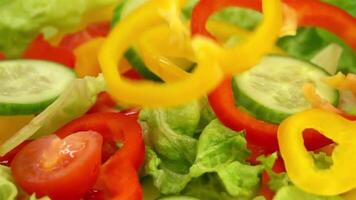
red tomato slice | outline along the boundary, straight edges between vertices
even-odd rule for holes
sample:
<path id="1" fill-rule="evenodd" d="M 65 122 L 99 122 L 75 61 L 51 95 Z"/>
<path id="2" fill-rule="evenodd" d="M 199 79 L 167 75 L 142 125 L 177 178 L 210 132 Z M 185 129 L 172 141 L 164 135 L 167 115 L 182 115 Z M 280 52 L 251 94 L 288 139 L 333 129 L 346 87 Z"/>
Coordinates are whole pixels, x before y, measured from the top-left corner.
<path id="1" fill-rule="evenodd" d="M 137 174 L 144 161 L 145 149 L 140 125 L 138 124 L 136 115 L 126 115 L 122 113 L 102 112 L 97 113 L 88 114 L 71 122 L 56 132 L 56 134 L 63 138 L 72 133 L 77 131 L 88 130 L 93 130 L 102 134 L 105 141 L 110 141 L 121 142 L 123 145 L 114 155 L 107 160 L 101 168 L 99 178 L 95 188 L 97 190 L 93 195 L 93 192 L 89 193 L 87 197 L 88 199 L 97 197 L 100 198 L 103 194 L 106 199 L 127 200 L 137 200 L 142 199 L 142 192 Z"/>
<path id="2" fill-rule="evenodd" d="M 46 136 L 30 143 L 23 148 L 15 157 L 11 165 L 12 172 L 17 183 L 29 194 L 35 193 L 39 196 L 48 196 L 52 199 L 57 200 L 63 200 L 80 199 L 96 182 L 99 172 L 101 161 L 102 136 L 96 132 L 90 131 L 85 132 L 79 132 L 62 139 L 55 135 Z"/>
<path id="3" fill-rule="evenodd" d="M 39 35 L 28 47 L 24 53 L 22 58 L 33 59 L 46 60 L 59 63 L 67 66 L 71 68 L 73 68 L 75 63 L 75 57 L 72 51 L 69 50 L 62 47 L 56 47 L 52 46 L 44 39 L 43 35 Z"/>
<path id="4" fill-rule="evenodd" d="M 17 154 L 19 152 L 29 143 L 30 143 L 30 141 L 26 141 L 22 143 L 18 146 L 9 152 L 5 155 L 1 157 L 0 158 L 0 164 L 3 165 L 10 166 L 11 163 L 14 158 Z"/>

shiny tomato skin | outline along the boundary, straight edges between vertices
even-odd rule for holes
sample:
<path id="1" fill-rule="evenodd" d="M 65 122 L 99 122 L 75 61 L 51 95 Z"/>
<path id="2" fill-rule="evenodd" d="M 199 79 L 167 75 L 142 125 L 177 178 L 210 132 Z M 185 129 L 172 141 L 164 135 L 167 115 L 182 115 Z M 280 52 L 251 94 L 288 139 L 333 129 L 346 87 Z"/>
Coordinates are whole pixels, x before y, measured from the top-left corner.
<path id="1" fill-rule="evenodd" d="M 69 200 L 80 199 L 96 182 L 99 172 L 101 161 L 102 136 L 96 132 L 90 131 L 75 133 L 63 139 L 55 135 L 45 136 L 30 143 L 23 148 L 15 157 L 11 164 L 11 168 L 15 179 L 19 186 L 29 194 L 36 193 L 38 197 L 48 196 L 53 200 Z"/>

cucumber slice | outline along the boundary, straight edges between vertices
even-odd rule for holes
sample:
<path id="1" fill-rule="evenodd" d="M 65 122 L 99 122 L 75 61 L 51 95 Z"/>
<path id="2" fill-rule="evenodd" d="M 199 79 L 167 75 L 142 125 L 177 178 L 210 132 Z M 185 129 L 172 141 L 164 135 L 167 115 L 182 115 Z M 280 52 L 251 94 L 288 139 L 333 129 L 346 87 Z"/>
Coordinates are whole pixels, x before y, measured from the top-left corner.
<path id="1" fill-rule="evenodd" d="M 316 87 L 316 91 L 321 97 L 334 105 L 338 104 L 339 95 L 338 91 L 323 83 L 320 78 L 329 76 L 328 72 L 319 67 L 308 62 L 289 57 L 277 56 L 266 56 L 260 63 L 251 69 L 241 74 L 234 76 L 232 83 L 235 98 L 239 106 L 243 106 L 259 119 L 272 123 L 278 124 L 287 117 L 295 113 L 302 111 L 311 107 L 310 103 L 305 98 L 303 92 L 303 87 L 305 83 L 313 83 Z"/>
<path id="2" fill-rule="evenodd" d="M 71 70 L 64 66 L 59 64 L 46 61 L 30 60 L 9 60 L 9 61 L 0 61 L 0 115 L 21 115 L 38 113 L 45 109 L 50 104 L 54 101 L 65 88 L 75 77 L 75 73 Z"/>

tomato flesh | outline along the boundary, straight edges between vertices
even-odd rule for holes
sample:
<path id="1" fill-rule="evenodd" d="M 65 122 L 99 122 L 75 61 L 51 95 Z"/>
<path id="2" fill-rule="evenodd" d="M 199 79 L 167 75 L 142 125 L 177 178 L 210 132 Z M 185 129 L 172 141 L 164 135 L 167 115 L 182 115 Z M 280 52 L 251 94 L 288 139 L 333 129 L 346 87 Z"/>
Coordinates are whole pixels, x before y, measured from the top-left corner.
<path id="1" fill-rule="evenodd" d="M 92 131 L 79 132 L 62 139 L 55 135 L 46 136 L 30 143 L 23 148 L 15 157 L 11 164 L 13 175 L 17 183 L 29 194 L 36 193 L 38 197 L 47 196 L 54 200 L 73 199 L 80 199 L 95 183 L 98 176 L 101 163 L 101 151 L 103 139 L 101 135 Z"/>

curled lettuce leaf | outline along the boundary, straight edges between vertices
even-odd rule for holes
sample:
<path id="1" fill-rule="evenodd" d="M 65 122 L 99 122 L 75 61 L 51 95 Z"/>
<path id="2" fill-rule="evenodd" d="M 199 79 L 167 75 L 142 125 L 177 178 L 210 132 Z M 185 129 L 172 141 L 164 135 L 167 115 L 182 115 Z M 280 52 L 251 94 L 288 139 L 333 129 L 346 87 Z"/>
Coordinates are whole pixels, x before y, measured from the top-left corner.
<path id="1" fill-rule="evenodd" d="M 19 56 L 33 38 L 37 36 L 44 28 L 55 30 L 69 30 L 75 28 L 81 21 L 82 16 L 87 12 L 96 8 L 109 5 L 114 3 L 118 0 L 36 0 L 2 0 L 0 3 L 0 51 L 4 52 L 10 58 Z"/>
<path id="2" fill-rule="evenodd" d="M 12 177 L 10 168 L 0 165 L 0 199 L 3 200 L 11 200 L 16 199 L 16 197 L 18 193 L 18 191 L 15 184 L 12 182 L 14 182 L 13 177 Z"/>
<path id="3" fill-rule="evenodd" d="M 216 119 L 204 102 L 194 102 L 188 105 L 174 108 L 158 109 L 144 109 L 140 115 L 140 120 L 145 133 L 150 140 L 145 143 L 151 145 L 147 148 L 146 163 L 144 169 L 145 175 L 150 175 L 153 179 L 154 184 L 163 195 L 176 195 L 180 194 L 193 197 L 200 199 L 217 199 L 252 198 L 261 181 L 259 177 L 263 168 L 262 166 L 251 166 L 244 162 L 249 153 L 246 147 L 246 141 L 243 134 L 235 132 L 225 127 Z M 206 190 L 202 185 L 213 184 L 212 189 Z M 199 130 L 202 124 L 207 124 L 201 133 Z M 197 194 L 196 191 L 202 191 Z"/>
<path id="4" fill-rule="evenodd" d="M 102 76 L 96 78 L 92 77 L 86 77 L 82 79 L 75 79 L 68 87 L 58 98 L 55 102 L 54 102 L 41 113 L 34 118 L 29 124 L 25 126 L 14 135 L 3 143 L 0 147 L 0 156 L 5 154 L 26 140 L 31 138 L 34 139 L 45 135 L 49 135 L 70 121 L 81 116 L 86 113 L 95 102 L 97 94 L 105 90 L 105 82 Z"/>
<path id="5" fill-rule="evenodd" d="M 145 169 L 146 175 L 149 175 L 153 177 L 153 182 L 155 186 L 156 187 L 157 187 L 162 194 L 179 194 L 186 186 L 190 181 L 192 177 L 188 174 L 184 174 L 178 173 L 169 169 L 164 166 L 164 163 L 162 166 L 162 161 L 153 150 L 148 147 L 146 150 L 146 162 Z"/>
<path id="6" fill-rule="evenodd" d="M 141 111 L 139 119 L 144 125 L 142 126 L 147 128 L 145 138 L 148 138 L 145 144 L 149 143 L 156 153 L 165 161 L 164 164 L 173 171 L 181 173 L 187 173 L 190 165 L 195 161 L 197 140 L 193 138 L 195 131 L 199 124 L 200 118 L 200 110 L 198 102 L 194 102 L 185 106 L 172 108 L 158 109 L 145 109 Z"/>

